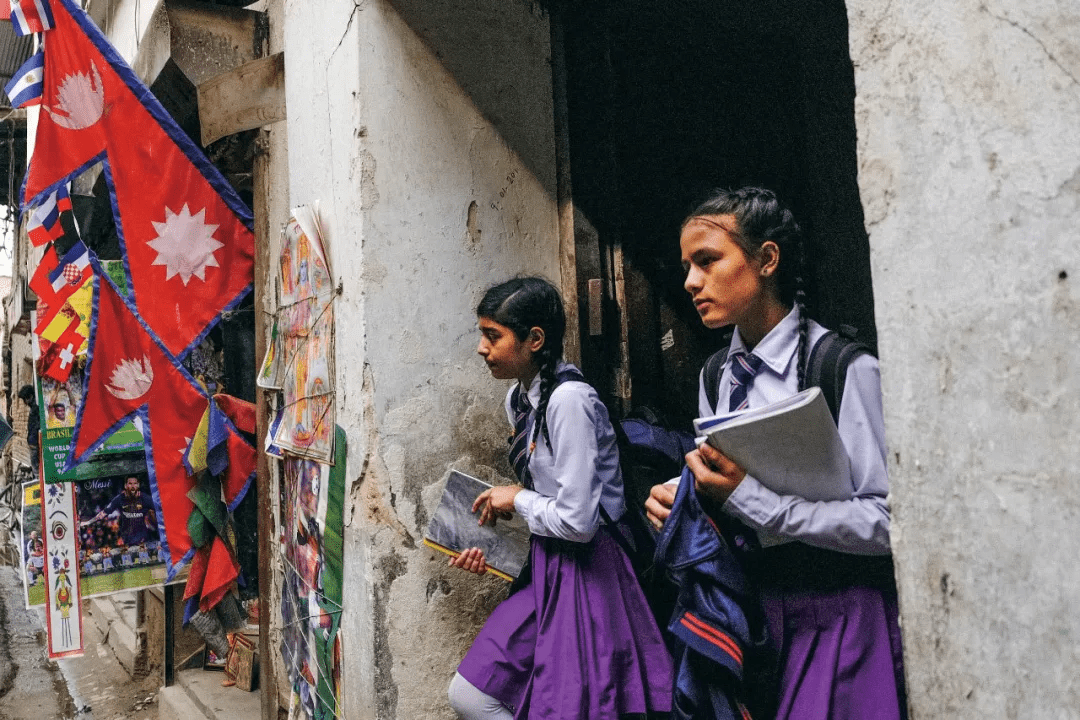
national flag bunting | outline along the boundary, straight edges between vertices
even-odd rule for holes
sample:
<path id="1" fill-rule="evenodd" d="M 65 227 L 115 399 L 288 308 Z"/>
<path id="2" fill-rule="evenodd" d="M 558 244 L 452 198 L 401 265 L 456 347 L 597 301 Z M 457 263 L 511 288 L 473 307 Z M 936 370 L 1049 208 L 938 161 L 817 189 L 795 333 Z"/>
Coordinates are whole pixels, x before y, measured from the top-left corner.
<path id="1" fill-rule="evenodd" d="M 57 21 L 45 44 L 44 90 L 34 153 L 27 172 L 23 202 L 33 202 L 74 173 L 102 159 L 107 165 L 120 237 L 130 278 L 130 295 L 140 316 L 172 355 L 182 358 L 220 317 L 222 311 L 239 302 L 254 284 L 254 240 L 251 213 L 230 185 L 151 94 L 88 17 L 72 0 L 50 0 Z"/>
<path id="2" fill-rule="evenodd" d="M 50 284 L 57 298 L 65 299 L 88 279 L 92 273 L 90 265 L 89 252 L 85 245 L 80 241 L 76 241 L 54 269 L 49 274 Z"/>
<path id="3" fill-rule="evenodd" d="M 41 261 L 28 283 L 29 288 L 37 295 L 38 299 L 46 304 L 54 314 L 62 306 L 64 301 L 56 296 L 49 278 L 54 269 L 58 267 L 59 259 L 54 247 L 49 247 L 45 251 Z M 42 322 L 43 318 L 39 316 L 38 321 Z"/>
<path id="4" fill-rule="evenodd" d="M 10 18 L 16 35 L 23 36 L 36 32 L 42 32 L 52 29 L 55 23 L 53 14 L 49 4 L 49 0 L 11 0 Z"/>
<path id="5" fill-rule="evenodd" d="M 37 50 L 14 74 L 11 80 L 5 87 L 5 91 L 10 100 L 12 109 L 26 106 L 40 104 L 43 86 L 44 60 L 44 50 Z"/>
<path id="6" fill-rule="evenodd" d="M 31 242 L 35 246 L 43 245 L 62 236 L 64 232 L 61 220 L 61 213 L 72 209 L 72 205 L 66 185 L 63 185 L 45 197 L 44 201 L 31 212 L 27 225 L 27 233 Z"/>
<path id="7" fill-rule="evenodd" d="M 76 357 L 86 338 L 78 332 L 80 324 L 79 318 L 76 316 L 59 338 L 44 353 L 39 363 L 39 374 L 52 378 L 60 382 L 66 382 L 74 366 Z"/>

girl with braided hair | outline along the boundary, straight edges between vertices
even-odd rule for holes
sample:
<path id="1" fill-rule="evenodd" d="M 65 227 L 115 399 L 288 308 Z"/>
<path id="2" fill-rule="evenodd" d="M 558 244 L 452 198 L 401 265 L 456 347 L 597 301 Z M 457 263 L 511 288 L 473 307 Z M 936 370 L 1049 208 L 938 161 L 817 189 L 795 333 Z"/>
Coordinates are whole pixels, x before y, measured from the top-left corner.
<path id="1" fill-rule="evenodd" d="M 511 460 L 521 484 L 494 487 L 480 494 L 473 506 L 481 524 L 517 511 L 532 530 L 529 567 L 487 621 L 461 663 L 448 691 L 452 707 L 466 720 L 521 718 L 615 720 L 626 715 L 670 711 L 672 663 L 628 558 L 615 538 L 625 506 L 616 437 L 605 406 L 577 368 L 561 360 L 566 318 L 558 291 L 545 279 L 530 277 L 513 279 L 488 289 L 477 309 L 481 337 L 478 350 L 496 379 L 516 380 L 507 395 L 506 412 L 515 433 L 511 440 Z M 473 547 L 450 561 L 450 565 L 480 574 L 487 570 L 482 551 Z"/>
<path id="2" fill-rule="evenodd" d="M 851 461 L 852 487 L 849 499 L 822 503 L 774 493 L 707 443 L 686 456 L 698 497 L 715 517 L 732 518 L 750 529 L 746 569 L 760 589 L 772 660 L 758 670 L 758 680 L 768 671 L 776 674 L 772 687 L 757 703 L 755 717 L 807 720 L 897 720 L 905 716 L 901 648 L 889 539 L 888 483 L 878 361 L 866 351 L 848 363 L 837 419 L 839 433 Z M 715 406 L 710 402 L 703 370 L 698 398 L 701 417 L 777 402 L 807 387 L 807 356 L 828 331 L 807 317 L 805 306 L 803 237 L 791 212 L 767 189 L 745 188 L 718 192 L 691 213 L 682 226 L 680 245 L 686 277 L 684 285 L 706 327 L 736 326 L 721 370 Z M 677 484 L 654 486 L 645 508 L 657 528 L 668 518 Z M 753 687 L 755 669 L 747 664 L 747 679 Z"/>

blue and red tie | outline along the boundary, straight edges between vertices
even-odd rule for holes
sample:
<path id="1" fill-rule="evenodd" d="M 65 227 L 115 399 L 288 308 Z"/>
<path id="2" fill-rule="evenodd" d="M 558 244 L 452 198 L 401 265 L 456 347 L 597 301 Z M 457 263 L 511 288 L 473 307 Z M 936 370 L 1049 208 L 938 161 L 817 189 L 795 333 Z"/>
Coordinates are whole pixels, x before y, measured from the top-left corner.
<path id="1" fill-rule="evenodd" d="M 761 358 L 755 355 L 740 352 L 732 355 L 731 389 L 729 399 L 729 411 L 744 410 L 748 405 L 747 393 L 763 362 Z"/>
<path id="2" fill-rule="evenodd" d="M 519 386 L 513 397 L 513 407 L 515 414 L 514 434 L 510 439 L 509 460 L 523 486 L 528 489 L 532 489 L 531 475 L 528 468 L 530 454 L 527 430 L 528 421 L 532 408 L 527 393 Z"/>

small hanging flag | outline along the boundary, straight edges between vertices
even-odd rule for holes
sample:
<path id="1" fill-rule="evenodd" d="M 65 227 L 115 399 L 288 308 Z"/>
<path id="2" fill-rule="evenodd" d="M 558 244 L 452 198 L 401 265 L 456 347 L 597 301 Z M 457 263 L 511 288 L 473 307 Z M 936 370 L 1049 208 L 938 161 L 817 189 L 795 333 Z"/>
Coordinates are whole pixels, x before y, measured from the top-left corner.
<path id="1" fill-rule="evenodd" d="M 46 197 L 44 201 L 33 210 L 27 223 L 27 232 L 33 246 L 40 246 L 61 236 L 64 232 L 60 218 L 61 213 L 73 209 L 68 189 L 65 185 L 61 185 L 56 191 Z"/>
<path id="2" fill-rule="evenodd" d="M 58 298 L 66 298 L 85 282 L 92 274 L 89 259 L 89 251 L 81 241 L 76 241 L 69 251 L 60 260 L 58 266 L 49 273 L 49 279 L 51 287 Z"/>
<path id="3" fill-rule="evenodd" d="M 11 102 L 11 108 L 17 108 L 32 105 L 40 105 L 43 91 L 44 59 L 44 50 L 39 50 L 30 57 L 14 74 L 10 82 L 5 86 L 5 90 Z"/>
<path id="4" fill-rule="evenodd" d="M 50 309 L 58 309 L 63 306 L 64 301 L 57 298 L 49 280 L 49 276 L 58 265 L 59 259 L 54 247 L 49 247 L 45 251 L 41 261 L 28 283 L 29 287 L 37 295 L 39 300 L 44 301 Z"/>
<path id="5" fill-rule="evenodd" d="M 11 7 L 10 16 L 16 35 L 25 36 L 35 32 L 42 32 L 52 29 L 55 24 L 54 18 L 48 0 L 11 0 Z"/>
<path id="6" fill-rule="evenodd" d="M 43 355 L 40 362 L 40 374 L 54 379 L 60 382 L 66 382 L 73 368 L 77 352 L 87 339 L 78 332 L 80 324 L 77 317 L 61 335 L 58 339 Z"/>

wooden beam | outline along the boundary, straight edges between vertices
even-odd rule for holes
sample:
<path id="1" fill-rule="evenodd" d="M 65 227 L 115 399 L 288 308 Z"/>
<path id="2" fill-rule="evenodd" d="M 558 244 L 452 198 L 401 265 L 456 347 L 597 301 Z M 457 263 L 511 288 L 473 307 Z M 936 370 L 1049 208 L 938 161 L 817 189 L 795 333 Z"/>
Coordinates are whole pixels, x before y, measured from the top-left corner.
<path id="1" fill-rule="evenodd" d="M 201 140 L 204 147 L 218 139 L 239 132 L 265 126 L 286 119 L 284 53 L 277 54 L 249 62 L 206 81 L 198 86 L 198 101 L 201 130 Z"/>
<path id="2" fill-rule="evenodd" d="M 259 688 L 261 703 L 261 720 L 278 720 L 278 691 L 271 654 L 278 652 L 278 648 L 272 645 L 270 637 L 270 614 L 273 604 L 273 563 L 277 549 L 271 490 L 271 471 L 266 453 L 259 451 L 257 455 L 256 482 L 258 517 L 259 660 Z M 255 270 L 254 285 L 256 373 L 265 354 L 269 336 L 269 329 L 265 312 L 267 290 L 272 288 L 270 258 L 271 234 L 273 225 L 268 202 L 271 178 L 267 131 L 260 133 L 253 169 L 253 205 L 255 240 Z M 266 437 L 272 416 L 266 391 L 256 388 L 256 439 L 259 444 Z"/>
<path id="3" fill-rule="evenodd" d="M 570 362 L 581 365 L 582 361 L 578 277 L 574 223 L 574 208 L 570 159 L 569 116 L 567 102 L 567 76 L 565 60 L 565 38 L 562 2 L 555 2 L 549 14 L 555 141 L 557 210 L 560 259 L 561 288 L 566 315 L 566 331 L 564 337 L 564 357 Z"/>

